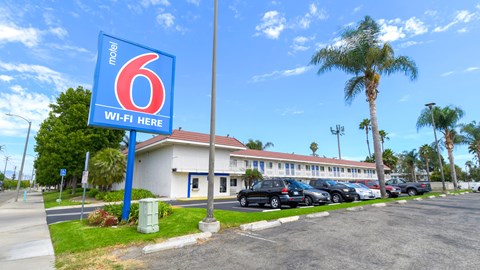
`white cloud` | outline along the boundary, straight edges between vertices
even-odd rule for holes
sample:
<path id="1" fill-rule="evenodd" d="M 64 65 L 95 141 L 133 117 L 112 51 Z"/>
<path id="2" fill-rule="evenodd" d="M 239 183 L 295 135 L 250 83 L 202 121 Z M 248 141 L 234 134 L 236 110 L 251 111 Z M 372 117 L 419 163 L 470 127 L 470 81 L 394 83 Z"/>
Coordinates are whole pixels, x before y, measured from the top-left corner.
<path id="1" fill-rule="evenodd" d="M 142 6 L 145 7 L 154 6 L 159 5 L 166 6 L 170 6 L 170 2 L 167 0 L 142 0 L 141 3 Z"/>
<path id="2" fill-rule="evenodd" d="M 409 95 L 407 95 L 409 94 L 405 95 L 398 101 L 401 102 L 405 102 L 409 99 Z"/>
<path id="3" fill-rule="evenodd" d="M 413 36 L 420 35 L 425 33 L 428 32 L 428 29 L 423 22 L 415 17 L 410 17 L 405 23 L 405 30 L 413 34 Z"/>
<path id="4" fill-rule="evenodd" d="M 87 49 L 79 47 L 67 45 L 51 44 L 49 44 L 49 47 L 54 48 L 60 50 L 71 51 L 75 51 L 81 53 L 89 53 L 89 51 Z"/>
<path id="5" fill-rule="evenodd" d="M 175 21 L 174 23 L 175 17 L 170 13 L 162 13 L 157 15 L 156 19 L 159 24 L 165 28 L 169 28 L 174 25 Z"/>
<path id="6" fill-rule="evenodd" d="M 407 41 L 402 43 L 399 45 L 399 47 L 404 48 L 405 48 L 416 45 L 422 44 L 424 42 L 411 41 Z"/>
<path id="7" fill-rule="evenodd" d="M 15 79 L 11 76 L 5 75 L 0 75 L 0 81 L 9 82 L 13 80 Z"/>
<path id="8" fill-rule="evenodd" d="M 424 34 L 428 32 L 428 28 L 423 21 L 415 17 L 412 17 L 404 21 L 399 18 L 397 18 L 390 20 L 381 19 L 377 21 L 379 22 L 381 28 L 380 33 L 380 39 L 384 42 L 392 42 L 406 38 Z"/>
<path id="9" fill-rule="evenodd" d="M 468 72 L 475 71 L 480 69 L 480 67 L 468 67 L 470 68 L 466 68 L 464 71 L 464 72 Z"/>
<path id="10" fill-rule="evenodd" d="M 63 91 L 67 89 L 72 86 L 72 82 L 66 78 L 67 76 L 51 69 L 47 67 L 38 65 L 22 64 L 15 64 L 0 62 L 0 69 L 8 71 L 14 71 L 20 73 L 20 75 L 28 78 L 32 78 L 42 83 L 51 84 L 55 86 L 57 91 Z"/>
<path id="11" fill-rule="evenodd" d="M 363 6 L 361 5 L 362 6 L 355 7 L 352 12 L 352 14 L 356 13 L 361 10 Z"/>
<path id="12" fill-rule="evenodd" d="M 195 5 L 198 6 L 200 5 L 200 0 L 187 0 L 187 2 Z"/>
<path id="13" fill-rule="evenodd" d="M 302 29 L 307 29 L 309 28 L 312 21 L 317 20 L 324 20 L 328 18 L 328 13 L 323 9 L 318 9 L 318 7 L 313 3 L 311 3 L 309 7 L 309 11 L 302 17 L 297 18 L 295 23 L 294 26 L 298 26 Z"/>
<path id="14" fill-rule="evenodd" d="M 465 23 L 465 24 L 470 22 L 475 18 L 476 14 L 477 13 L 472 13 L 467 10 L 460 10 L 462 11 L 457 11 L 455 17 L 453 21 L 442 27 L 439 26 L 434 29 L 434 32 L 442 32 L 446 31 L 452 27 L 453 26 L 459 23 Z"/>
<path id="15" fill-rule="evenodd" d="M 311 66 L 304 66 L 296 68 L 285 70 L 278 71 L 274 71 L 270 73 L 266 74 L 258 75 L 253 76 L 251 80 L 253 82 L 260 82 L 270 78 L 276 79 L 282 77 L 286 77 L 298 75 L 302 74 L 306 72 L 312 68 Z"/>
<path id="16" fill-rule="evenodd" d="M 403 31 L 403 28 L 397 26 L 384 24 L 381 28 L 381 32 L 380 40 L 384 42 L 391 42 L 395 41 L 399 39 L 402 39 L 406 37 L 406 35 Z"/>
<path id="17" fill-rule="evenodd" d="M 304 111 L 303 110 L 299 110 L 296 108 L 288 108 L 282 111 L 281 112 L 281 116 L 292 115 L 299 115 L 304 113 Z"/>
<path id="18" fill-rule="evenodd" d="M 444 77 L 447 76 L 454 74 L 454 71 L 449 71 L 447 72 L 443 73 L 440 75 Z"/>
<path id="19" fill-rule="evenodd" d="M 313 37 L 298 36 L 293 39 L 293 43 L 290 47 L 293 51 L 289 54 L 295 53 L 299 51 L 305 51 L 309 49 L 310 47 L 310 46 L 306 44 L 315 38 Z"/>
<path id="20" fill-rule="evenodd" d="M 12 23 L 8 23 L 8 24 L 0 22 L 0 43 L 13 42 L 19 42 L 30 48 L 36 46 L 39 42 L 41 38 L 41 31 L 37 29 L 31 27 L 25 28 L 20 27 Z"/>
<path id="21" fill-rule="evenodd" d="M 56 28 L 50 28 L 49 31 L 51 33 L 62 39 L 66 37 L 67 35 L 68 37 L 68 31 L 63 28 L 59 27 L 54 27 Z"/>
<path id="22" fill-rule="evenodd" d="M 281 33 L 285 28 L 286 19 L 277 11 L 272 10 L 274 11 L 270 11 L 266 12 L 262 18 L 262 23 L 256 26 L 257 31 L 256 35 L 260 35 L 260 32 L 264 34 L 267 38 L 274 39 L 278 39 Z"/>
<path id="23" fill-rule="evenodd" d="M 462 28 L 456 31 L 459 33 L 464 33 L 468 32 L 467 28 L 465 27 L 463 28 Z"/>
<path id="24" fill-rule="evenodd" d="M 25 89 L 21 86 L 19 85 L 14 85 L 10 87 L 11 90 L 16 93 L 23 93 Z"/>
<path id="25" fill-rule="evenodd" d="M 428 10 L 423 13 L 428 16 L 434 17 L 436 16 L 438 12 L 435 10 Z"/>

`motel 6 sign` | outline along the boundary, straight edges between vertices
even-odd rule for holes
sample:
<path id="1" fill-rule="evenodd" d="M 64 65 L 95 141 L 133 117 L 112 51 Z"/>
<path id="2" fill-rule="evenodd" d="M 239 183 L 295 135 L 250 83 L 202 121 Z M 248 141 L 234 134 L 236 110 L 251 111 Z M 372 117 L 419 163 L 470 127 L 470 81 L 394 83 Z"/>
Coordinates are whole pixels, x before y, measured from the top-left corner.
<path id="1" fill-rule="evenodd" d="M 164 134 L 171 134 L 172 130 L 173 106 L 173 95 L 175 56 L 99 32 L 98 56 L 94 80 L 93 93 L 90 106 L 88 125 Z"/>

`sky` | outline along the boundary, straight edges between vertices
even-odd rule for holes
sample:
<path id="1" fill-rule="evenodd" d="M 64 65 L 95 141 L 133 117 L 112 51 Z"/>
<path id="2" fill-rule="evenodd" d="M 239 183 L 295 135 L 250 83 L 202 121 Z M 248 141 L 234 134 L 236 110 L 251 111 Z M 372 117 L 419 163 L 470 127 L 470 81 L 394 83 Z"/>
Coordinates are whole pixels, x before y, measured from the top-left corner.
<path id="1" fill-rule="evenodd" d="M 329 129 L 338 125 L 344 126 L 345 134 L 340 137 L 342 159 L 363 160 L 368 154 L 365 132 L 359 129 L 359 123 L 370 114 L 364 94 L 359 95 L 349 106 L 344 100 L 344 84 L 351 76 L 336 70 L 319 75 L 316 67 L 309 64 L 312 55 L 320 49 L 336 43 L 342 30 L 355 24 L 368 14 L 381 25 L 381 40 L 392 45 L 396 54 L 408 56 L 416 62 L 419 72 L 418 80 L 412 81 L 401 73 L 381 77 L 377 106 L 379 128 L 387 131 L 389 139 L 384 144 L 396 153 L 418 149 L 421 145 L 434 142 L 433 130 L 429 128 L 416 129 L 416 121 L 426 103 L 434 102 L 439 106 L 458 106 L 466 112 L 460 123 L 479 122 L 478 90 L 480 79 L 480 1 L 469 0 L 341 1 L 332 0 L 314 1 L 274 1 L 233 0 L 218 2 L 217 67 L 217 100 L 216 135 L 230 135 L 244 142 L 253 139 L 273 143 L 272 151 L 309 155 L 311 142 L 318 142 L 320 156 L 338 157 L 337 139 Z M 28 127 L 27 121 L 17 117 L 8 117 L 6 113 L 19 115 L 33 122 L 29 139 L 24 174 L 31 175 L 34 157 L 35 135 L 49 111 L 48 105 L 54 102 L 60 93 L 79 85 L 92 90 L 97 54 L 98 35 L 100 31 L 156 49 L 176 56 L 173 127 L 208 134 L 210 127 L 210 107 L 213 25 L 213 0 L 67 1 L 2 1 L 0 6 L 0 141 L 3 151 L 0 155 L 0 170 L 19 170 Z M 465 162 L 473 157 L 463 145 L 454 150 L 456 164 L 464 168 Z M 138 140 L 150 139 L 153 134 L 139 134 Z"/>

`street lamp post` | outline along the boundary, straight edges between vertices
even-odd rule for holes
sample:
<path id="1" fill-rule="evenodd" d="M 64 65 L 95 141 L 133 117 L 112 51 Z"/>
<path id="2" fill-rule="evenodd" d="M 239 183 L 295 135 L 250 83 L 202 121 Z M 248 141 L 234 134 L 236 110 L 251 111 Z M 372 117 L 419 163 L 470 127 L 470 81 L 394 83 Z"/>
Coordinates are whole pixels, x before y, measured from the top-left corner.
<path id="1" fill-rule="evenodd" d="M 344 126 L 336 125 L 336 129 L 330 128 L 331 130 L 332 135 L 336 135 L 337 137 L 338 151 L 339 159 L 341 160 L 340 140 L 339 137 L 343 135 L 344 135 Z"/>
<path id="2" fill-rule="evenodd" d="M 432 123 L 432 125 L 434 133 L 436 148 L 438 156 L 438 160 L 440 168 L 441 177 L 442 181 L 442 188 L 444 193 L 446 193 L 445 177 L 444 176 L 443 168 L 441 156 L 439 148 L 438 141 L 436 133 L 436 129 L 435 124 L 433 112 L 433 106 L 436 104 L 432 102 L 432 103 L 425 104 L 429 109 L 431 113 Z"/>
<path id="3" fill-rule="evenodd" d="M 23 171 L 25 160 L 28 143 L 29 136 L 32 122 L 25 118 L 19 115 L 11 114 L 12 113 L 8 113 L 5 115 L 10 116 L 18 117 L 24 120 L 29 124 L 28 129 L 23 155 L 17 184 L 15 202 L 19 201 L 18 200 L 18 199 L 20 187 Z"/>

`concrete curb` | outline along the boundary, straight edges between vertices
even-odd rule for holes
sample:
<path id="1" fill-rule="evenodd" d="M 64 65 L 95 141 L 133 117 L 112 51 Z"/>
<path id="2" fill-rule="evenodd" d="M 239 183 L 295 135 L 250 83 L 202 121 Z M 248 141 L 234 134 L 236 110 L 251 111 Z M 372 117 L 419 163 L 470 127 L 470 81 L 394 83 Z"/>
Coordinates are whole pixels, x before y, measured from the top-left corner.
<path id="1" fill-rule="evenodd" d="M 423 199 L 421 198 L 415 198 L 412 200 L 417 201 L 423 201 Z"/>
<path id="2" fill-rule="evenodd" d="M 440 194 L 439 197 L 447 197 L 447 195 L 445 194 Z"/>
<path id="3" fill-rule="evenodd" d="M 315 213 L 306 215 L 306 218 L 313 218 L 326 217 L 330 215 L 330 213 L 328 212 L 317 212 L 319 213 Z"/>
<path id="4" fill-rule="evenodd" d="M 147 254 L 170 249 L 182 248 L 182 247 L 191 245 L 196 244 L 198 239 L 206 239 L 211 237 L 213 233 L 207 232 L 203 232 L 205 233 L 201 233 L 172 238 L 164 242 L 158 244 L 154 244 L 145 246 L 142 250 L 142 254 Z"/>
<path id="5" fill-rule="evenodd" d="M 364 210 L 364 207 L 363 206 L 360 206 L 356 207 L 352 207 L 346 208 L 347 211 L 356 212 L 356 211 L 360 211 Z"/>
<path id="6" fill-rule="evenodd" d="M 244 231 L 248 230 L 253 231 L 257 231 L 266 229 L 276 227 L 281 225 L 281 222 L 277 220 L 268 222 L 266 220 L 262 220 L 262 221 L 252 223 L 244 224 L 240 225 L 240 229 Z"/>
<path id="7" fill-rule="evenodd" d="M 398 204 L 406 204 L 407 202 L 407 200 L 399 200 L 395 202 Z"/>
<path id="8" fill-rule="evenodd" d="M 290 222 L 298 221 L 299 220 L 299 216 L 293 216 L 289 217 L 279 218 L 278 221 L 282 224 Z"/>
<path id="9" fill-rule="evenodd" d="M 370 205 L 373 207 L 378 207 L 376 208 L 381 207 L 385 207 L 388 205 L 385 203 L 377 203 Z"/>
<path id="10" fill-rule="evenodd" d="M 428 196 L 429 200 L 430 199 L 436 198 L 436 196 Z"/>

